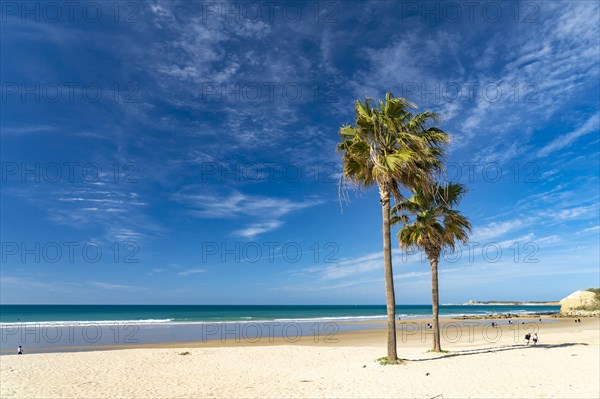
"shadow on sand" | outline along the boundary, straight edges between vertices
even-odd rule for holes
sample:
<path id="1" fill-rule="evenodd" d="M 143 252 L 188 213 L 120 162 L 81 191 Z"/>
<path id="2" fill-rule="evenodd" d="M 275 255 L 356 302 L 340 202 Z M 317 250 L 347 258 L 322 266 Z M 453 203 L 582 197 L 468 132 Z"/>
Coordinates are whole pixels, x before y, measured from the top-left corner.
<path id="1" fill-rule="evenodd" d="M 547 344 L 527 345 L 523 344 L 486 348 L 480 348 L 457 351 L 453 351 L 445 354 L 443 353 L 436 357 L 420 359 L 401 359 L 410 362 L 416 362 L 429 361 L 460 356 L 466 356 L 487 353 L 491 353 L 515 350 L 523 350 L 532 348 L 537 349 L 541 348 L 546 349 L 568 347 L 580 345 L 587 346 L 587 343 L 564 343 L 560 344 Z"/>

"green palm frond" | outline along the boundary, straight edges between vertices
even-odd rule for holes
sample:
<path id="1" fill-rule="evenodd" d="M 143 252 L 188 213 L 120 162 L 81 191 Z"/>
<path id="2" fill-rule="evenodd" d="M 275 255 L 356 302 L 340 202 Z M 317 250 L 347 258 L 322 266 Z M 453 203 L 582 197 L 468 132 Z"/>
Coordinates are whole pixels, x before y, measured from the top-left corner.
<path id="1" fill-rule="evenodd" d="M 430 186 L 429 182 L 441 171 L 444 145 L 448 140 L 447 135 L 441 129 L 429 126 L 438 117 L 433 112 L 425 112 L 414 115 L 409 111 L 417 106 L 402 97 L 395 98 L 392 93 L 386 93 L 385 101 L 379 101 L 376 108 L 371 107 L 371 98 L 366 98 L 364 102 L 357 101 L 355 105 L 355 122 L 353 126 L 345 125 L 341 127 L 339 133 L 342 140 L 337 146 L 337 150 L 342 153 L 343 164 L 341 186 L 350 181 L 361 188 L 374 184 L 393 194 L 398 201 L 403 199 L 401 188 L 415 190 L 420 188 L 424 189 Z"/>
<path id="2" fill-rule="evenodd" d="M 404 224 L 397 236 L 400 246 L 405 249 L 416 248 L 424 251 L 429 258 L 438 258 L 444 247 L 453 252 L 458 244 L 468 242 L 471 225 L 467 218 L 454 208 L 467 191 L 463 185 L 456 183 L 450 183 L 444 186 L 434 182 L 429 190 L 415 190 L 412 197 L 399 202 L 392 208 L 392 224 Z"/>

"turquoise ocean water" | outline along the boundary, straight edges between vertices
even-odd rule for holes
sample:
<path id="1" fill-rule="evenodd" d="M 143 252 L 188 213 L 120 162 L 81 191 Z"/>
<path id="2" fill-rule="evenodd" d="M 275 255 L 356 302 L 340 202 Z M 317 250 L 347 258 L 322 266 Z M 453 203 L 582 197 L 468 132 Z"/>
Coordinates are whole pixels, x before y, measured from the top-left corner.
<path id="1" fill-rule="evenodd" d="M 115 322 L 133 322 L 156 325 L 165 324 L 204 322 L 298 320 L 362 320 L 385 319 L 386 309 L 384 305 L 0 305 L 0 323 L 81 322 L 100 322 L 108 324 Z M 559 306 L 501 306 L 473 305 L 440 305 L 440 316 L 479 315 L 501 313 L 521 314 L 547 312 L 558 312 Z M 408 318 L 425 317 L 431 314 L 431 305 L 398 305 L 396 311 L 398 316 Z"/>
<path id="2" fill-rule="evenodd" d="M 19 345 L 27 353 L 97 350 L 101 347 L 110 349 L 131 347 L 139 345 L 196 342 L 200 344 L 213 340 L 244 342 L 251 345 L 261 339 L 278 337 L 292 343 L 301 339 L 327 345 L 335 342 L 339 332 L 367 329 L 386 328 L 386 323 L 376 322 L 386 318 L 386 308 L 382 305 L 315 305 L 293 306 L 141 305 L 0 305 L 0 355 L 14 355 Z M 558 312 L 558 306 L 486 306 L 442 305 L 440 311 L 442 316 L 476 315 L 508 313 L 520 316 L 519 323 L 538 322 L 538 318 L 527 314 Z M 398 305 L 397 315 L 406 321 L 431 315 L 431 305 Z M 489 324 L 492 320 L 480 320 L 475 323 Z M 405 327 L 399 324 L 401 333 Z M 508 321 L 501 320 L 502 325 Z"/>

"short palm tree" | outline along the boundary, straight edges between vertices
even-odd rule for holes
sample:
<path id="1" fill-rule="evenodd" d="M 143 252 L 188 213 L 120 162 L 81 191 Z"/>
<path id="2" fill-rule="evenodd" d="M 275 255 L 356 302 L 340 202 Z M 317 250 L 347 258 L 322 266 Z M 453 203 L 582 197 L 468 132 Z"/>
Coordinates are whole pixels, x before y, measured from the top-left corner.
<path id="1" fill-rule="evenodd" d="M 357 101 L 355 107 L 356 120 L 354 126 L 344 126 L 340 127 L 341 142 L 337 146 L 343 157 L 343 168 L 340 186 L 342 189 L 348 181 L 359 188 L 365 188 L 376 184 L 379 190 L 383 222 L 383 240 L 384 270 L 386 290 L 386 302 L 388 321 L 388 361 L 397 362 L 395 312 L 395 299 L 391 252 L 390 223 L 390 202 L 392 195 L 398 201 L 403 199 L 401 188 L 415 189 L 421 187 L 428 187 L 433 176 L 441 169 L 442 163 L 443 145 L 448 142 L 448 136 L 440 129 L 428 125 L 437 118 L 436 114 L 429 112 L 414 114 L 409 111 L 416 106 L 403 98 L 396 98 L 387 92 L 385 102 L 379 101 L 378 109 L 371 107 L 369 97 L 363 103 Z"/>
<path id="2" fill-rule="evenodd" d="M 458 242 L 466 243 L 468 239 L 468 234 L 471 230 L 471 225 L 467 218 L 455 209 L 466 190 L 462 184 L 450 183 L 444 187 L 436 184 L 429 190 L 416 190 L 414 195 L 409 199 L 400 202 L 393 209 L 392 224 L 403 223 L 404 225 L 397 235 L 400 245 L 403 249 L 416 248 L 422 250 L 426 255 L 430 263 L 432 283 L 432 298 L 434 342 L 433 351 L 440 352 L 441 348 L 439 325 L 439 306 L 438 267 L 440 255 L 445 248 L 454 251 Z"/>

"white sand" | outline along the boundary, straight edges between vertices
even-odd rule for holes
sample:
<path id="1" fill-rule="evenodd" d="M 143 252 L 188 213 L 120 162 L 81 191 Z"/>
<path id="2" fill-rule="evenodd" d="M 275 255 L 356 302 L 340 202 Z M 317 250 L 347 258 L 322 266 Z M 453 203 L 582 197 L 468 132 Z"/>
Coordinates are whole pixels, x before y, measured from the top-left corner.
<path id="1" fill-rule="evenodd" d="M 600 361 L 599 334 L 600 320 L 594 319 L 578 324 L 563 323 L 540 331 L 540 342 L 537 347 L 526 347 L 521 343 L 516 344 L 507 329 L 498 343 L 487 343 L 480 340 L 470 343 L 465 339 L 453 344 L 443 343 L 450 352 L 442 355 L 425 352 L 429 346 L 417 340 L 399 344 L 399 356 L 409 360 L 398 366 L 381 366 L 373 360 L 386 354 L 382 332 L 349 334 L 353 346 L 345 345 L 343 335 L 339 345 L 321 344 L 307 346 L 283 345 L 193 348 L 160 348 L 68 353 L 13 355 L 0 357 L 0 397 L 5 398 L 19 398 L 92 397 L 96 398 L 283 397 L 323 397 L 480 398 L 600 398 Z M 362 341 L 368 346 L 355 346 Z M 188 350 L 190 355 L 178 355 Z"/>

